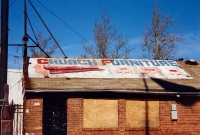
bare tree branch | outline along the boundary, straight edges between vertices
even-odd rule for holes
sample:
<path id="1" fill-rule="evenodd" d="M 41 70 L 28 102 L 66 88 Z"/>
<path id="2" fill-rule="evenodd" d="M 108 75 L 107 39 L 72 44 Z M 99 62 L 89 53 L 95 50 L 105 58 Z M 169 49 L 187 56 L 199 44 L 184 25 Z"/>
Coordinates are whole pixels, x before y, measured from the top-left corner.
<path id="1" fill-rule="evenodd" d="M 142 49 L 146 52 L 145 57 L 149 59 L 153 59 L 151 58 L 158 59 L 173 59 L 178 49 L 176 43 L 184 41 L 183 40 L 182 36 L 181 38 L 177 33 L 170 33 L 170 28 L 173 26 L 174 22 L 169 16 L 164 16 L 164 15 L 160 13 L 160 8 L 158 3 L 156 3 L 153 10 L 152 17 L 152 25 L 148 27 L 144 36 L 144 38 L 141 44 Z"/>
<path id="2" fill-rule="evenodd" d="M 58 47 L 53 41 L 52 37 L 50 36 L 46 38 L 43 36 L 43 32 L 39 31 L 41 32 L 37 32 L 36 37 L 39 45 L 49 56 L 53 54 Z M 37 57 L 35 58 L 40 57 L 46 57 L 46 55 L 37 47 L 31 47 L 30 49 L 31 53 L 31 57 Z"/>
<path id="3" fill-rule="evenodd" d="M 133 49 L 134 48 L 128 47 L 128 45 L 129 39 L 126 37 L 124 37 L 120 34 L 118 32 L 114 27 L 114 26 L 110 21 L 110 16 L 108 15 L 103 11 L 104 12 L 101 12 L 100 20 L 99 21 L 95 21 L 94 30 L 94 39 L 95 45 L 85 44 L 83 44 L 83 49 L 84 49 L 86 54 L 81 56 L 87 57 L 98 58 L 128 58 Z"/>

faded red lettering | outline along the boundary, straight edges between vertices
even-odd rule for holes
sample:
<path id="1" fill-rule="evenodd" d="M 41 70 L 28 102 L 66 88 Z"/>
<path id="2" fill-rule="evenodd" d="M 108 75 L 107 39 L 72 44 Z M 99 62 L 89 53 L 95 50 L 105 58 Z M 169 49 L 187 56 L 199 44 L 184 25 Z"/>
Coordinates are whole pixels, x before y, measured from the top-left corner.
<path id="1" fill-rule="evenodd" d="M 111 63 L 110 60 L 101 60 L 103 65 L 106 65 Z"/>
<path id="2" fill-rule="evenodd" d="M 46 59 L 37 59 L 37 63 L 40 64 L 48 64 L 48 60 Z"/>

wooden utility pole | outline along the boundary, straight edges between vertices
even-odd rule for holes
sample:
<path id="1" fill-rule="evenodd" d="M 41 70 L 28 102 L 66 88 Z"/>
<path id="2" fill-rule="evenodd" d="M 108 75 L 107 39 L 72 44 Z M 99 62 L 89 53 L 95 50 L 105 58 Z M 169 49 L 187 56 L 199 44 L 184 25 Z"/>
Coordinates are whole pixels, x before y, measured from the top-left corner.
<path id="1" fill-rule="evenodd" d="M 1 56 L 0 61 L 0 99 L 2 100 L 4 97 L 4 85 L 7 84 L 7 74 L 8 58 L 8 14 L 9 0 L 1 0 L 1 50 L 0 55 L 1 53 L 0 58 Z"/>
<path id="2" fill-rule="evenodd" d="M 28 65 L 27 50 L 27 44 L 28 40 L 27 27 L 27 13 L 26 4 L 26 0 L 24 0 L 24 35 L 22 39 L 24 43 L 23 58 L 23 74 L 26 79 L 28 73 L 27 69 L 28 71 Z"/>

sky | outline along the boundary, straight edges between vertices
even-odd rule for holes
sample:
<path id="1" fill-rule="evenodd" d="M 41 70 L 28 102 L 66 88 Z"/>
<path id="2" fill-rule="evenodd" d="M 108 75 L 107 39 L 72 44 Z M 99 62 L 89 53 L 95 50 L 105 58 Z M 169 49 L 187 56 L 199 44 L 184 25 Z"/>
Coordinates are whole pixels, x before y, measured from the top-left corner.
<path id="1" fill-rule="evenodd" d="M 129 41 L 128 45 L 135 47 L 131 55 L 132 60 L 142 58 L 143 54 L 140 46 L 141 42 L 144 37 L 145 31 L 151 23 L 153 7 L 155 3 L 155 0 L 50 0 L 31 0 L 34 6 L 56 39 L 65 53 L 70 58 L 76 58 L 81 56 L 84 52 L 82 45 L 86 40 L 92 44 L 94 44 L 93 29 L 95 20 L 99 20 L 100 13 L 103 9 L 111 18 L 111 22 L 121 35 L 129 37 Z M 173 28 L 185 39 L 184 43 L 178 44 L 178 52 L 175 59 L 183 58 L 188 59 L 200 60 L 200 0 L 158 0 L 160 7 L 161 13 L 169 16 L 176 20 L 176 23 L 174 23 Z M 24 0 L 10 0 L 9 15 L 9 44 L 22 44 L 22 38 L 24 34 L 24 25 L 23 4 Z M 8 59 L 8 68 L 22 69 L 22 47 L 17 47 L 9 46 Z M 43 31 L 44 36 L 49 36 L 47 31 L 28 1 L 27 1 L 27 12 L 35 32 Z M 59 50 L 57 50 L 53 57 L 64 57 Z M 29 24 L 28 25 L 28 33 L 33 39 L 34 37 Z M 28 45 L 33 44 L 29 40 Z"/>

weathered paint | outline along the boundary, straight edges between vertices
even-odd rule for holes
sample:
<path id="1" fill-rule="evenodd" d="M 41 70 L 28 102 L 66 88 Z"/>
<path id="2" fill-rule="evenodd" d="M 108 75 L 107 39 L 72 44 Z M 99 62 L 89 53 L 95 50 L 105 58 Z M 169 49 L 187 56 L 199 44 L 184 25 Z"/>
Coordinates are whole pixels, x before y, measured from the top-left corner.
<path id="1" fill-rule="evenodd" d="M 65 77 L 70 78 L 144 78 L 142 77 L 149 78 L 151 77 L 156 78 L 179 79 L 192 79 L 192 77 L 186 72 L 181 68 L 179 66 L 174 60 L 159 60 L 137 59 L 81 59 L 59 58 L 30 58 L 29 63 L 29 77 L 32 78 L 42 77 L 47 76 L 51 78 L 61 78 Z"/>

